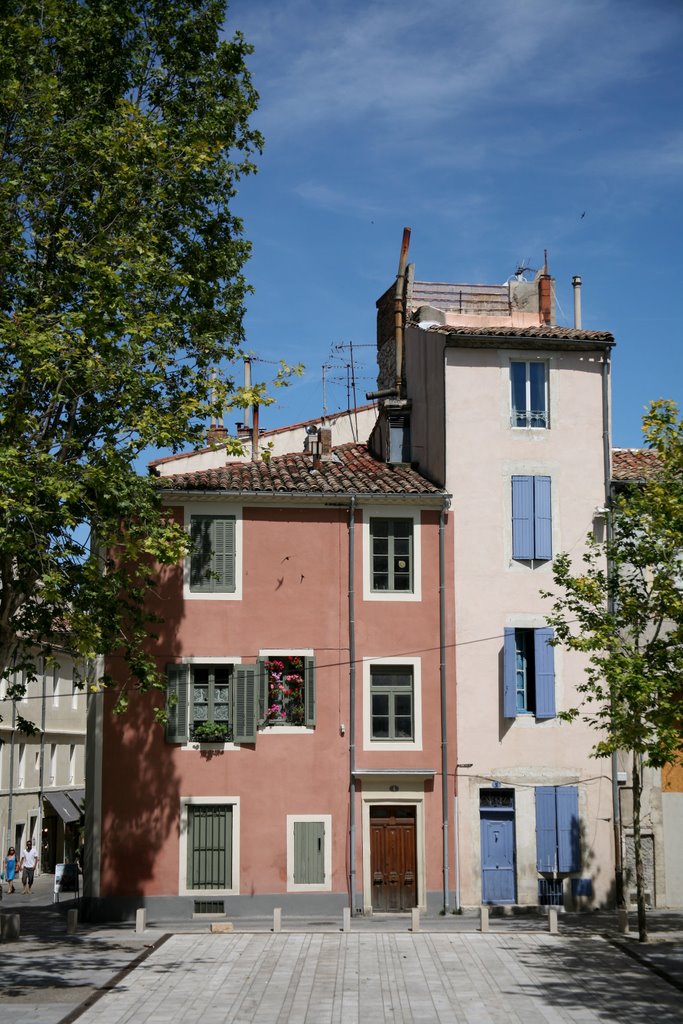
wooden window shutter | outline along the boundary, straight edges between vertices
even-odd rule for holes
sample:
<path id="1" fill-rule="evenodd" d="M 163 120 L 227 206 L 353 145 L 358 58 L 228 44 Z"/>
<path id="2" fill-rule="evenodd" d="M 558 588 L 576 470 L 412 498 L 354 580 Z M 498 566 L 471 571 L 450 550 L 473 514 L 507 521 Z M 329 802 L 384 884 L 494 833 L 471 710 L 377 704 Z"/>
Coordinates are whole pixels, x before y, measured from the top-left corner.
<path id="1" fill-rule="evenodd" d="M 513 718 L 517 716 L 516 695 L 516 654 L 515 629 L 511 627 L 504 627 L 503 667 L 503 714 L 505 718 Z"/>
<path id="2" fill-rule="evenodd" d="M 553 872 L 557 870 L 557 839 L 556 816 L 556 802 L 555 787 L 549 786 L 540 786 L 535 788 L 536 826 L 537 868 L 541 873 Z"/>
<path id="3" fill-rule="evenodd" d="M 558 870 L 562 872 L 575 872 L 581 870 L 580 844 L 580 831 L 578 809 L 578 787 L 574 786 L 557 787 L 556 797 L 557 814 Z"/>
<path id="4" fill-rule="evenodd" d="M 536 690 L 536 717 L 543 719 L 556 717 L 554 657 L 554 649 L 549 642 L 555 635 L 551 628 L 534 629 L 535 680 Z"/>
<path id="5" fill-rule="evenodd" d="M 324 869 L 324 822 L 318 821 L 300 821 L 293 824 L 294 846 L 294 882 L 298 884 L 323 884 L 325 880 Z"/>
<path id="6" fill-rule="evenodd" d="M 213 543 L 213 571 L 216 577 L 212 580 L 214 592 L 234 592 L 235 588 L 235 516 L 220 518 L 214 518 L 212 523 Z"/>
<path id="7" fill-rule="evenodd" d="M 166 668 L 167 686 L 167 706 L 168 718 L 166 728 L 166 740 L 170 743 L 186 743 L 188 739 L 188 712 L 189 666 L 180 664 L 168 664 Z M 169 700 L 174 696 L 174 701 Z"/>
<path id="8" fill-rule="evenodd" d="M 233 702 L 233 729 L 234 743 L 254 743 L 256 739 L 257 716 L 258 706 L 257 681 L 257 665 L 237 665 L 234 671 Z"/>
<path id="9" fill-rule="evenodd" d="M 313 657 L 306 657 L 304 661 L 305 667 L 305 722 L 306 726 L 315 726 L 316 718 L 316 683 L 315 660 Z"/>
<path id="10" fill-rule="evenodd" d="M 534 478 L 530 476 L 512 476 L 512 557 L 521 560 L 530 560 L 534 558 Z"/>
<path id="11" fill-rule="evenodd" d="M 190 526 L 191 551 L 190 556 L 190 586 L 193 591 L 210 591 L 212 581 L 210 576 L 212 543 L 211 530 L 211 521 L 208 517 L 192 516 Z"/>
<path id="12" fill-rule="evenodd" d="M 258 689 L 258 706 L 257 715 L 258 723 L 264 722 L 266 716 L 268 704 L 269 678 L 266 661 L 266 659 L 260 659 L 257 663 L 257 680 L 256 684 Z"/>
<path id="13" fill-rule="evenodd" d="M 547 476 L 537 476 L 533 478 L 534 490 L 534 555 L 536 559 L 550 560 L 552 556 L 552 528 L 551 505 L 551 478 Z"/>

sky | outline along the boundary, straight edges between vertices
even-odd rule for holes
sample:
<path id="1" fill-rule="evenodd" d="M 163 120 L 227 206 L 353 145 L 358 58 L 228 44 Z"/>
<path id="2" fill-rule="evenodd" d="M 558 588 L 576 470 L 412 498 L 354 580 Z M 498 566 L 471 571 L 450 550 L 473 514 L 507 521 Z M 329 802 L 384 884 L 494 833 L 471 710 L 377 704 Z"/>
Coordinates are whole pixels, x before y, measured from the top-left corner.
<path id="1" fill-rule="evenodd" d="M 305 374 L 261 413 L 261 427 L 269 428 L 321 415 L 323 364 L 328 414 L 348 406 L 352 342 L 357 403 L 375 386 L 375 301 L 395 279 L 404 225 L 412 229 L 409 258 L 418 280 L 503 284 L 521 265 L 539 269 L 547 248 L 550 273 L 556 278 L 558 324 L 573 325 L 572 275 L 581 275 L 583 328 L 612 331 L 618 344 L 613 354 L 613 444 L 628 447 L 640 445 L 642 412 L 653 398 L 674 398 L 683 409 L 682 257 L 683 217 L 683 5 L 681 0 L 467 0 L 231 0 L 225 34 L 241 31 L 255 49 L 248 63 L 261 101 L 252 121 L 266 137 L 258 174 L 241 182 L 234 207 L 254 248 L 245 273 L 254 290 L 247 303 L 247 347 L 257 354 L 253 378 L 266 380 L 278 359 L 305 364 Z"/>

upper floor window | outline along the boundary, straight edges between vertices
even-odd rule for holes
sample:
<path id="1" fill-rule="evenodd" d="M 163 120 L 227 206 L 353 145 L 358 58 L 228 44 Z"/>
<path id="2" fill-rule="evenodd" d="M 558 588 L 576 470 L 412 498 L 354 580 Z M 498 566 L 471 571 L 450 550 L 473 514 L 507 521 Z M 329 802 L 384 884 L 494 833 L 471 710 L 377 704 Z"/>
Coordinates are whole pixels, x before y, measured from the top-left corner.
<path id="1" fill-rule="evenodd" d="M 191 550 L 190 559 L 190 591 L 197 593 L 235 593 L 235 516 L 192 515 L 190 521 Z"/>
<path id="2" fill-rule="evenodd" d="M 554 658 L 554 649 L 550 644 L 554 634 L 551 628 L 522 628 L 506 627 L 504 631 L 504 655 L 503 666 L 504 686 L 503 707 L 504 717 L 513 718 L 519 715 L 532 715 L 538 718 L 553 718 L 556 714 Z"/>
<path id="3" fill-rule="evenodd" d="M 371 517 L 370 523 L 371 565 L 371 584 L 373 592 L 411 593 L 413 589 L 413 518 L 397 518 Z"/>
<path id="4" fill-rule="evenodd" d="M 315 663 L 313 657 L 274 654 L 267 657 L 261 662 L 260 694 L 259 698 L 260 710 L 260 718 L 265 726 L 311 726 L 315 724 Z"/>
<path id="5" fill-rule="evenodd" d="M 375 665 L 371 667 L 371 732 L 372 740 L 406 741 L 412 740 L 414 736 L 413 693 L 413 672 L 410 666 Z"/>
<path id="6" fill-rule="evenodd" d="M 234 696 L 232 684 L 233 668 L 232 664 L 172 664 L 167 667 L 169 706 L 168 711 L 167 738 L 169 742 L 186 742 L 191 739 L 200 742 L 227 742 L 233 739 Z"/>
<path id="7" fill-rule="evenodd" d="M 549 427 L 547 366 L 544 362 L 530 361 L 512 361 L 510 365 L 511 399 L 511 423 L 513 427 L 534 428 L 545 428 Z"/>

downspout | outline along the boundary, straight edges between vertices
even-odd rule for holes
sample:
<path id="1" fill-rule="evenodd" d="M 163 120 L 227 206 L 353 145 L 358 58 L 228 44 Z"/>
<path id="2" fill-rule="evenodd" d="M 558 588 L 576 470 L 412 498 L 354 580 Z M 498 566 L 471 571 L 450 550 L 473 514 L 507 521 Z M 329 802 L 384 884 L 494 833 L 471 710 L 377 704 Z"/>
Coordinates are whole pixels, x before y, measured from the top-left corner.
<path id="1" fill-rule="evenodd" d="M 348 599 L 349 674 L 349 768 L 350 774 L 349 797 L 349 861 L 350 913 L 354 917 L 356 896 L 356 793 L 355 770 L 356 695 L 355 621 L 355 518 L 356 498 L 352 494 L 350 503 L 348 527 L 349 538 L 348 549 L 348 576 L 349 580 Z"/>
<path id="2" fill-rule="evenodd" d="M 446 647 L 445 578 L 445 519 L 447 507 L 446 498 L 440 513 L 439 526 L 439 625 L 440 647 L 440 692 L 441 702 L 442 806 L 443 860 L 443 914 L 449 913 L 449 803 L 448 780 L 448 733 L 447 700 Z"/>
<path id="3" fill-rule="evenodd" d="M 411 230 L 409 227 L 404 227 L 400 258 L 397 276 L 394 303 L 396 362 L 396 393 L 398 397 L 402 398 L 403 364 L 404 336 L 404 320 L 405 316 L 404 301 L 405 279 Z"/>
<path id="4" fill-rule="evenodd" d="M 38 831 L 37 846 L 39 851 L 41 872 L 45 870 L 43 843 L 43 812 L 44 778 L 45 738 L 46 714 L 47 684 L 45 658 L 42 660 L 42 688 L 41 711 L 41 729 L 39 763 L 39 784 L 38 817 L 37 827 Z M 52 667 L 53 674 L 56 667 Z M 55 849 L 55 860 L 57 859 Z"/>
<path id="5" fill-rule="evenodd" d="M 603 430 L 603 453 L 605 484 L 605 506 L 608 510 L 606 518 L 606 532 L 608 544 L 612 539 L 611 494 L 611 457 L 609 397 L 610 353 L 608 348 L 605 353 L 602 370 Z M 618 909 L 625 906 L 624 897 L 622 843 L 622 830 L 618 776 L 618 756 L 615 750 L 611 755 L 613 821 L 614 839 L 616 900 Z M 610 585 L 608 592 L 608 612 L 614 612 L 614 600 Z M 612 579 L 614 570 L 610 560 L 608 560 L 607 567 L 608 584 Z"/>
<path id="6" fill-rule="evenodd" d="M 12 700 L 12 728 L 10 745 L 9 768 L 8 816 L 8 843 L 13 845 L 14 841 L 12 836 L 13 814 L 14 778 L 14 759 L 15 745 L 16 723 L 16 700 Z"/>

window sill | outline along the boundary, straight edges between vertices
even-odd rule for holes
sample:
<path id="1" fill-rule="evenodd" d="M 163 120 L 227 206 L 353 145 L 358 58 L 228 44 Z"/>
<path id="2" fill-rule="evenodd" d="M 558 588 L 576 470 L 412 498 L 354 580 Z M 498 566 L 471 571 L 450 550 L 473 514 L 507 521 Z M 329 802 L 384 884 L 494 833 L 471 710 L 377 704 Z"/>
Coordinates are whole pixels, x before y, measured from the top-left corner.
<path id="1" fill-rule="evenodd" d="M 257 735 L 313 735 L 315 732 L 315 727 L 305 726 L 281 725 L 264 726 L 263 728 L 258 728 Z"/>
<path id="2" fill-rule="evenodd" d="M 228 742 L 212 742 L 190 741 L 183 744 L 171 744 L 179 747 L 182 752 L 214 751 L 223 752 L 236 751 L 240 751 L 241 744 L 236 744 L 232 741 Z"/>

